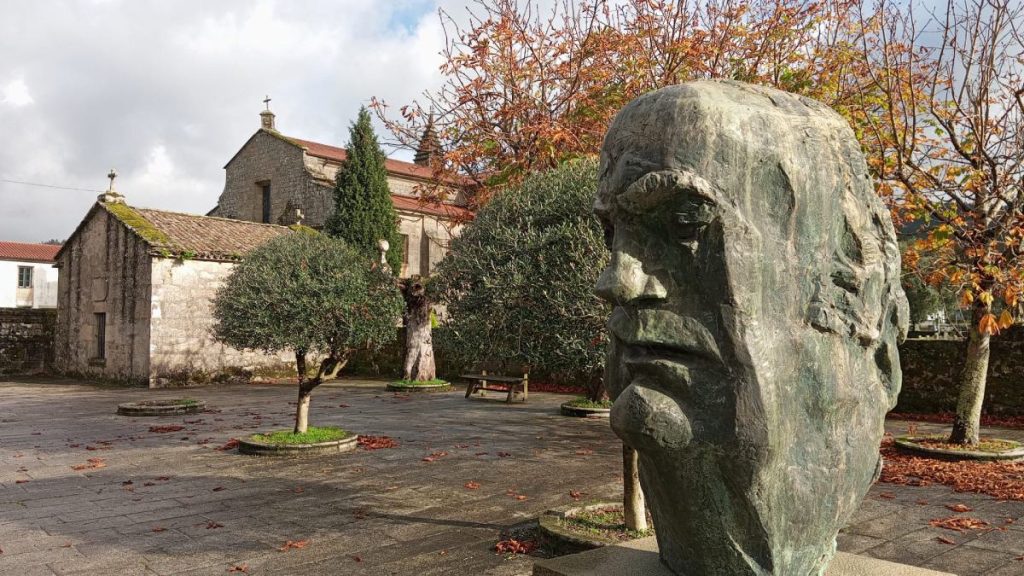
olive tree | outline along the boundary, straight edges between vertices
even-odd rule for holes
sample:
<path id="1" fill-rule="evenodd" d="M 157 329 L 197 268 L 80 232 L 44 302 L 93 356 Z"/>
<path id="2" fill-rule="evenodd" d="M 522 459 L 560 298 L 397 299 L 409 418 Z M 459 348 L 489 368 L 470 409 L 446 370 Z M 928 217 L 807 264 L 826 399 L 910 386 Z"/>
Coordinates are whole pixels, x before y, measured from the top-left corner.
<path id="1" fill-rule="evenodd" d="M 404 306 L 392 276 L 377 263 L 344 242 L 315 232 L 300 231 L 276 238 L 249 253 L 235 268 L 213 301 L 214 335 L 217 340 L 236 348 L 275 353 L 290 351 L 294 352 L 299 388 L 294 432 L 306 432 L 311 393 L 327 375 L 341 370 L 356 350 L 377 348 L 395 337 L 395 326 Z M 319 358 L 319 365 L 311 376 L 307 371 L 307 360 L 311 357 Z"/>
<path id="2" fill-rule="evenodd" d="M 529 175 L 522 183 L 495 196 L 451 244 L 451 252 L 441 263 L 432 285 L 450 315 L 439 342 L 448 357 L 463 365 L 485 360 L 508 364 L 524 364 L 549 374 L 564 374 L 584 379 L 590 400 L 603 398 L 603 374 L 607 341 L 606 322 L 611 309 L 593 293 L 597 278 L 610 259 L 602 227 L 592 211 L 597 185 L 597 160 L 585 159 L 566 163 L 550 171 Z M 644 498 L 639 482 L 636 450 L 623 444 L 624 514 L 627 528 L 643 531 L 647 528 Z"/>
<path id="3" fill-rule="evenodd" d="M 452 243 L 449 255 L 441 262 L 432 283 L 433 292 L 447 308 L 448 317 L 438 341 L 448 358 L 463 366 L 485 361 L 507 365 L 525 365 L 548 374 L 564 374 L 585 381 L 590 399 L 597 400 L 603 395 L 602 377 L 607 336 L 605 325 L 610 309 L 592 293 L 596 280 L 609 258 L 600 223 L 592 213 L 597 174 L 596 161 L 583 159 L 531 176 L 518 185 L 496 195 Z"/>

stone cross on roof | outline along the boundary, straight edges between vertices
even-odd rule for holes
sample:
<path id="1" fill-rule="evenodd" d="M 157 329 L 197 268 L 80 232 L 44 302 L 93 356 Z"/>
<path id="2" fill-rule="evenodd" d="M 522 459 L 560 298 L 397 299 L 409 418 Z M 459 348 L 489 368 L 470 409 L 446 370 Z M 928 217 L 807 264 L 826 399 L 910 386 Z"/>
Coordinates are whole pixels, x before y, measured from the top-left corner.
<path id="1" fill-rule="evenodd" d="M 269 109 L 269 103 L 271 99 L 268 94 L 263 101 L 266 106 L 265 110 L 260 112 L 261 122 L 261 128 L 269 130 L 276 131 L 275 123 L 274 121 L 275 115 Z"/>
<path id="2" fill-rule="evenodd" d="M 124 197 L 115 190 L 115 185 L 114 183 L 117 176 L 116 170 L 111 168 L 107 176 L 110 179 L 109 189 L 98 196 L 97 200 L 102 203 L 124 203 Z"/>

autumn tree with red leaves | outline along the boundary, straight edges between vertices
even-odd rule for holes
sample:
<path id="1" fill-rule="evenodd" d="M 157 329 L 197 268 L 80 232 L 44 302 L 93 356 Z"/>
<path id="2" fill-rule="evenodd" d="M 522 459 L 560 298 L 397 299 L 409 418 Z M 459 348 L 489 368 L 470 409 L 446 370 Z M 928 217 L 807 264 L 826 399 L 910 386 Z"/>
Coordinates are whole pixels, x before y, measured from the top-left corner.
<path id="1" fill-rule="evenodd" d="M 977 445 L 992 335 L 1012 324 L 1024 278 L 1021 254 L 1024 249 L 1024 94 L 1021 71 L 1024 66 L 1024 6 L 1017 0 L 948 0 L 933 14 L 918 6 L 882 1 L 881 9 L 862 20 L 877 33 L 863 38 L 864 76 L 856 114 L 863 129 L 861 136 L 881 194 L 889 199 L 898 220 L 923 222 L 923 234 L 904 252 L 904 267 L 935 286 L 950 285 L 959 291 L 962 306 L 972 311 L 956 415 L 949 441 L 956 444 Z"/>
<path id="2" fill-rule="evenodd" d="M 860 41 L 858 0 L 755 0 L 706 0 L 699 2 L 668 0 L 630 0 L 622 4 L 601 0 L 579 3 L 565 0 L 546 13 L 530 0 L 479 0 L 469 7 L 465 24 L 443 10 L 440 14 L 446 38 L 442 51 L 444 84 L 394 113 L 384 101 L 374 99 L 372 106 L 393 135 L 390 143 L 414 150 L 430 119 L 440 142 L 440 152 L 430 158 L 437 182 L 468 176 L 482 204 L 496 188 L 518 182 L 532 171 L 552 168 L 565 160 L 597 154 L 611 118 L 630 100 L 660 87 L 701 78 L 728 78 L 769 85 L 807 95 L 842 109 L 855 92 Z M 444 194 L 440 186 L 431 193 Z"/>

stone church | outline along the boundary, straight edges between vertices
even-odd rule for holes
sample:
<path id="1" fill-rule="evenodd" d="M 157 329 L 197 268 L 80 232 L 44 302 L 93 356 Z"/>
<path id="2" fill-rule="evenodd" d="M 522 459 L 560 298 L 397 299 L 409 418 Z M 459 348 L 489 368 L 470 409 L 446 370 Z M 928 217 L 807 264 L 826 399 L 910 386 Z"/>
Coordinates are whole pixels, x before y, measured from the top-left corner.
<path id="1" fill-rule="evenodd" d="M 261 113 L 261 126 L 225 165 L 226 181 L 217 206 L 207 215 L 256 222 L 289 225 L 301 220 L 303 224 L 318 229 L 323 227 L 334 206 L 333 190 L 336 174 L 347 153 L 345 149 L 284 135 L 275 128 L 275 116 L 269 109 Z M 415 274 L 428 275 L 447 252 L 450 239 L 457 234 L 461 225 L 472 217 L 458 183 L 452 181 L 448 201 L 425 203 L 418 198 L 417 187 L 431 183 L 432 174 L 428 164 L 437 138 L 428 126 L 413 163 L 387 158 L 388 183 L 393 204 L 399 217 L 399 226 L 404 246 L 404 260 L 400 275 L 404 277 Z"/>
<path id="2" fill-rule="evenodd" d="M 241 351 L 214 342 L 211 332 L 213 321 L 210 311 L 213 297 L 235 265 L 248 252 L 274 237 L 291 233 L 295 223 L 321 229 L 333 207 L 333 180 L 346 153 L 345 149 L 281 135 L 274 127 L 274 115 L 268 110 L 261 114 L 261 126 L 226 165 L 226 184 L 216 207 L 206 216 L 132 207 L 114 189 L 112 172 L 110 191 L 101 195 L 55 257 L 59 272 L 55 359 L 57 370 L 69 374 L 142 383 L 155 387 L 206 382 L 239 373 L 277 375 L 294 373 L 294 356 Z M 401 275 L 429 274 L 447 250 L 449 240 L 473 214 L 465 207 L 457 182 L 452 184 L 452 202 L 425 203 L 416 196 L 417 186 L 430 183 L 429 145 L 421 145 L 416 164 L 387 159 L 388 181 L 405 246 Z M 423 141 L 430 144 L 430 129 Z"/>

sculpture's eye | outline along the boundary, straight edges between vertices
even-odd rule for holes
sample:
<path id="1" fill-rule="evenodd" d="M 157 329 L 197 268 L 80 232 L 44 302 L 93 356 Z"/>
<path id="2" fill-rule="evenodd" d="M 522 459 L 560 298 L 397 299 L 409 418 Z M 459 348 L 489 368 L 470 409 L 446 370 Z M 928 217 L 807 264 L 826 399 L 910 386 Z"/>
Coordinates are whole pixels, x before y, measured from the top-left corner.
<path id="1" fill-rule="evenodd" d="M 713 205 L 707 202 L 699 201 L 687 201 L 675 214 L 676 237 L 685 244 L 696 242 L 701 232 L 714 218 Z"/>

